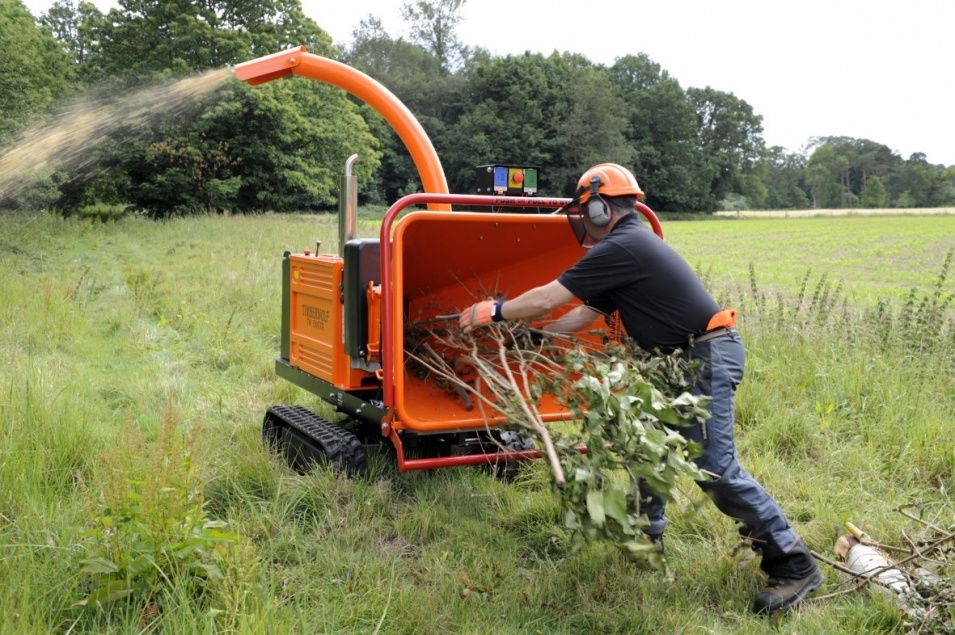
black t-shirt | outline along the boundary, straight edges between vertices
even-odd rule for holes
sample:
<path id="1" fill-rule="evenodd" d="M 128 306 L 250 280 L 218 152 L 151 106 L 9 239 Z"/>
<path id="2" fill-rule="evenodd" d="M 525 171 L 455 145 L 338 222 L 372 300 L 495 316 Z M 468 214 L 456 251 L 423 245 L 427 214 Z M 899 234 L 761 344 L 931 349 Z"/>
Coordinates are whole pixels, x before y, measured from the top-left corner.
<path id="1" fill-rule="evenodd" d="M 720 309 L 686 261 L 673 249 L 644 225 L 636 215 L 632 214 L 620 219 L 608 234 L 599 241 L 572 267 L 564 272 L 558 279 L 561 284 L 589 306 L 607 315 L 618 309 L 626 332 L 644 349 L 667 352 L 686 346 L 691 335 L 699 335 L 704 332 L 709 321 Z"/>

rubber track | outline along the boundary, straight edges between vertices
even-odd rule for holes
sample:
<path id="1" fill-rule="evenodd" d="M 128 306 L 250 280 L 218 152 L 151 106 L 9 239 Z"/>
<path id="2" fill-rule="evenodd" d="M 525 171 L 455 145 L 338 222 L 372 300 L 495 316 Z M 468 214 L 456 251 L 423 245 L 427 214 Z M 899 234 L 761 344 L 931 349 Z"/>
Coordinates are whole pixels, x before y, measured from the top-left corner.
<path id="1" fill-rule="evenodd" d="M 301 406 L 273 406 L 268 409 L 263 420 L 263 439 L 274 449 L 282 452 L 292 468 L 304 473 L 317 464 L 325 463 L 352 476 L 362 476 L 367 470 L 367 461 L 363 445 L 355 435 L 327 421 Z"/>

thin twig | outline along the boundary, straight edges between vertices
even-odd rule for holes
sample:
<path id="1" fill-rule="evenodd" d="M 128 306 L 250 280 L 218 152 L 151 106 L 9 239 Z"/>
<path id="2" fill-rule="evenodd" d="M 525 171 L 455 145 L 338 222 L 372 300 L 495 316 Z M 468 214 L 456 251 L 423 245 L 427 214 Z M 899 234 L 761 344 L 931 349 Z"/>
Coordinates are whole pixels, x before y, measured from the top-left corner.
<path id="1" fill-rule="evenodd" d="M 479 401 L 482 402 L 501 414 L 506 414 L 505 410 L 479 392 L 473 387 L 453 375 L 447 374 L 444 370 L 433 365 L 428 361 L 411 353 L 406 351 L 406 355 L 423 366 L 427 369 L 452 383 L 456 384 L 464 390 L 478 398 Z"/>
<path id="2" fill-rule="evenodd" d="M 474 407 L 473 403 L 467 393 L 462 387 L 460 382 L 455 381 L 450 383 L 458 396 L 462 401 L 466 410 L 471 411 Z M 435 362 L 448 370 L 445 373 L 446 376 L 453 376 L 453 373 L 448 366 L 446 361 L 439 355 L 434 350 L 430 345 L 425 342 L 421 346 L 435 361 Z"/>
<path id="3" fill-rule="evenodd" d="M 906 511 L 907 506 L 900 506 L 896 510 L 904 516 L 929 528 L 938 533 L 943 534 L 950 533 L 929 522 L 915 516 Z"/>
<path id="4" fill-rule="evenodd" d="M 820 596 L 814 596 L 811 600 L 817 602 L 823 600 L 850 594 L 863 588 L 870 582 L 866 578 L 861 578 L 856 580 L 852 587 L 836 592 Z M 858 573 L 814 551 L 810 551 L 811 555 L 815 558 L 833 567 L 834 569 L 852 576 L 855 580 Z"/>
<path id="5" fill-rule="evenodd" d="M 516 400 L 519 407 L 527 417 L 527 421 L 541 440 L 545 448 L 545 453 L 549 460 L 555 481 L 558 487 L 562 489 L 566 485 L 566 480 L 552 440 L 549 433 L 544 425 L 531 409 L 526 398 L 521 398 Z M 497 337 L 500 345 L 499 352 L 500 359 L 505 372 L 517 396 L 523 397 L 506 358 L 506 348 L 502 337 L 498 333 Z"/>

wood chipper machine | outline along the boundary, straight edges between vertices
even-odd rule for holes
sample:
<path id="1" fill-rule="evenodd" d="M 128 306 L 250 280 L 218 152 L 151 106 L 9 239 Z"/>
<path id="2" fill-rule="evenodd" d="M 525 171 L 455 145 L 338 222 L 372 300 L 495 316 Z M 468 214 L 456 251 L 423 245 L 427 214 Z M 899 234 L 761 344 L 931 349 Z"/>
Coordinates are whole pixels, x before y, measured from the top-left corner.
<path id="1" fill-rule="evenodd" d="M 370 105 L 391 125 L 410 152 L 426 192 L 407 196 L 392 204 L 382 221 L 378 239 L 355 238 L 356 181 L 351 171 L 356 155 L 347 160 L 341 183 L 338 254 L 320 253 L 320 248 L 285 253 L 282 260 L 282 332 L 277 375 L 314 394 L 346 416 L 335 424 L 298 405 L 273 406 L 264 414 L 263 438 L 298 470 L 324 461 L 354 474 L 366 470 L 365 444 L 385 442 L 394 446 L 399 471 L 509 462 L 540 457 L 542 453 L 508 430 L 507 421 L 464 406 L 461 400 L 411 369 L 405 345 L 409 325 L 444 320 L 454 329 L 458 322 L 448 317 L 480 299 L 475 292 L 507 284 L 501 291 L 511 298 L 529 289 L 550 282 L 584 254 L 563 215 L 553 214 L 570 200 L 537 196 L 536 168 L 502 165 L 484 165 L 483 194 L 450 194 L 440 162 L 427 135 L 410 111 L 382 85 L 354 68 L 311 54 L 301 46 L 235 66 L 235 77 L 255 85 L 294 74 L 335 85 Z M 567 421 L 572 415 L 566 406 L 546 398 L 538 405 L 543 422 Z M 658 220 L 648 207 L 637 205 L 656 233 L 663 237 Z"/>

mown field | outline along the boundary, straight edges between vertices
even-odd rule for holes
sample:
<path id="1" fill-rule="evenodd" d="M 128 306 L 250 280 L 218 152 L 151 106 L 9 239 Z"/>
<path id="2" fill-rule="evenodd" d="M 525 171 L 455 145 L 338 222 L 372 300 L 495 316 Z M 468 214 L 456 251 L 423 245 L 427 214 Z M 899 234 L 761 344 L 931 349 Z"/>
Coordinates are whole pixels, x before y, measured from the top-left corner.
<path id="1" fill-rule="evenodd" d="M 31 214 L 0 216 L 0 488 L 0 633 L 740 633 L 916 633 L 880 594 L 849 590 L 843 576 L 829 566 L 820 598 L 772 622 L 749 614 L 750 603 L 764 580 L 749 552 L 739 547 L 734 527 L 687 481 L 671 508 L 667 550 L 676 581 L 635 566 L 599 543 L 573 552 L 543 463 L 528 464 L 513 482 L 500 481 L 477 467 L 398 474 L 387 453 L 372 452 L 369 477 L 352 481 L 324 470 L 297 476 L 266 451 L 259 440 L 262 415 L 269 405 L 299 403 L 335 419 L 321 401 L 274 376 L 273 363 L 279 348 L 280 254 L 321 243 L 332 252 L 338 235 L 333 216 L 196 217 L 157 223 L 133 217 L 102 223 Z M 955 438 L 951 433 L 955 399 L 952 252 L 955 247 L 955 216 L 879 217 L 665 222 L 666 239 L 685 255 L 723 302 L 737 306 L 748 357 L 747 377 L 738 392 L 738 438 L 742 464 L 773 493 L 811 549 L 829 557 L 847 519 L 889 545 L 925 529 L 899 512 L 901 506 L 943 528 L 955 524 Z M 374 219 L 360 222 L 361 236 L 376 235 Z"/>

